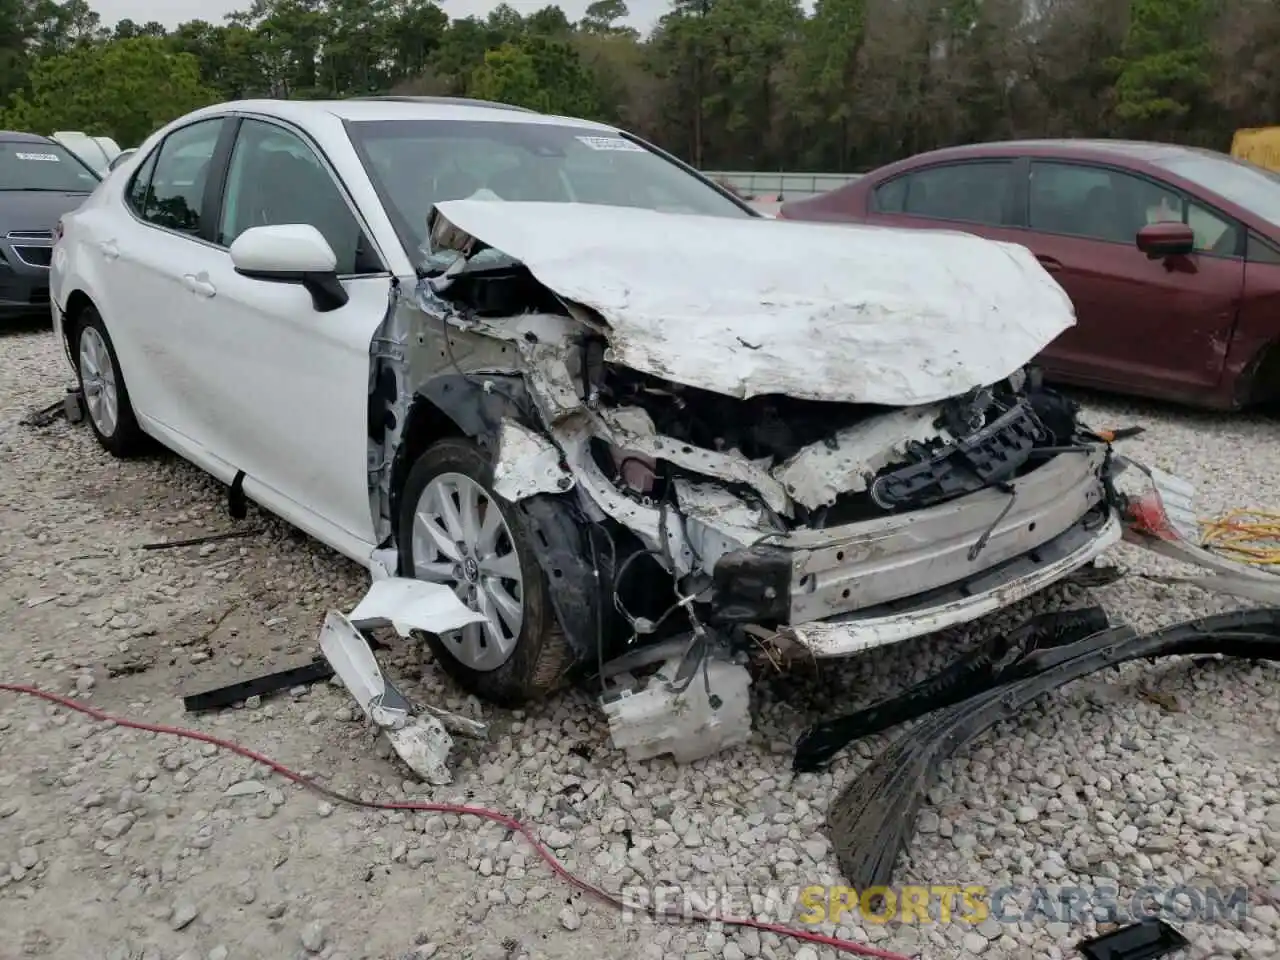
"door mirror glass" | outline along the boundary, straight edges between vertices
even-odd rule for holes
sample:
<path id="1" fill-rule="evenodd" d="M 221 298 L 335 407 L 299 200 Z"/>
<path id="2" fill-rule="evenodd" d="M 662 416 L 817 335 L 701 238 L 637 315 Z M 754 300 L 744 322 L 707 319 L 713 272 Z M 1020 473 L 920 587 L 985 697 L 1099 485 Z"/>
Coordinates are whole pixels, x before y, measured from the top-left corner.
<path id="1" fill-rule="evenodd" d="M 1192 253 L 1195 247 L 1195 233 L 1189 225 L 1175 221 L 1162 221 L 1148 224 L 1140 228 L 1136 237 L 1136 244 L 1139 249 L 1153 259 L 1177 255 L 1184 255 Z"/>
<path id="2" fill-rule="evenodd" d="M 136 152 L 133 148 L 123 151 L 110 161 L 108 166 L 108 170 L 114 170 L 130 158 Z"/>
<path id="3" fill-rule="evenodd" d="M 236 271 L 247 277 L 268 281 L 302 284 L 311 293 L 315 308 L 322 312 L 336 309 L 347 302 L 348 296 L 335 271 L 337 260 L 333 249 L 318 229 L 308 224 L 280 224 L 247 228 L 232 243 L 229 252 Z"/>

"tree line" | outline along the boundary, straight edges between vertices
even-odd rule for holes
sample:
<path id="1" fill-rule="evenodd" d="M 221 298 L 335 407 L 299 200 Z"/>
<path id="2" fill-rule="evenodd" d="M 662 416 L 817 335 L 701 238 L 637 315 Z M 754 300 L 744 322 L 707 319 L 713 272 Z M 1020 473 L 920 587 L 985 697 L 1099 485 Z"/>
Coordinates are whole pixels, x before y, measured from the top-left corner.
<path id="1" fill-rule="evenodd" d="M 1280 95 L 1280 2 L 1276 0 L 818 0 L 810 14 L 795 0 L 677 0 L 646 36 L 627 26 L 626 0 L 595 0 L 576 23 L 554 4 L 525 16 L 503 3 L 485 17 L 452 18 L 432 0 L 255 0 L 220 24 L 194 20 L 171 30 L 155 22 L 104 24 L 86 0 L 0 0 L 0 96 L 6 127 L 46 133 L 65 128 L 112 136 L 124 146 L 135 146 L 159 125 L 203 104 L 246 97 L 333 98 L 391 93 L 477 97 L 623 125 L 701 167 L 711 169 L 859 171 L 915 152 L 956 143 L 1023 137 L 1120 137 L 1153 139 L 1226 149 L 1235 128 L 1277 123 Z"/>

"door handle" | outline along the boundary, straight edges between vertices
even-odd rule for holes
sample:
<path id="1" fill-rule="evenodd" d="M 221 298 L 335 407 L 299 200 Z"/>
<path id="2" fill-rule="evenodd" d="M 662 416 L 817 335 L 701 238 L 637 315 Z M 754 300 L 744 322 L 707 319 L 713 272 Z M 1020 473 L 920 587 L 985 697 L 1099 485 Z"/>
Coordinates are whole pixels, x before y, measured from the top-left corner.
<path id="1" fill-rule="evenodd" d="M 98 245 L 101 252 L 106 259 L 113 260 L 119 258 L 119 250 L 117 244 L 114 240 L 109 240 L 105 241 L 101 241 Z"/>
<path id="2" fill-rule="evenodd" d="M 197 295 L 206 298 L 213 297 L 216 293 L 216 288 L 202 276 L 188 274 L 183 276 L 183 283 L 186 288 Z"/>
<path id="3" fill-rule="evenodd" d="M 1061 262 L 1055 258 L 1045 255 L 1036 255 L 1037 259 L 1044 268 L 1048 271 L 1053 272 L 1061 270 L 1063 266 Z"/>

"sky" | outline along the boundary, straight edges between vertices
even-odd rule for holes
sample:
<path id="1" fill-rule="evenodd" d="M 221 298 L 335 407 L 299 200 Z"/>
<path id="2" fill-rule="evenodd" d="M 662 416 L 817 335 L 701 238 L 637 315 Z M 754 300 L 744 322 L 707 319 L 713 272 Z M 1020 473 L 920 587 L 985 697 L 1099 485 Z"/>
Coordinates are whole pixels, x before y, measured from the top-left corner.
<path id="1" fill-rule="evenodd" d="M 169 28 L 196 18 L 219 24 L 226 13 L 249 7 L 248 0 L 90 0 L 90 6 L 99 13 L 104 25 L 113 25 L 121 19 L 131 19 L 139 23 L 158 21 Z M 646 31 L 669 6 L 668 0 L 629 0 L 630 24 Z M 497 4 L 497 0 L 441 0 L 441 6 L 451 18 L 485 15 Z M 563 0 L 559 4 L 571 21 L 579 20 L 589 0 Z M 548 5 L 555 0 L 508 0 L 510 5 L 525 15 Z"/>

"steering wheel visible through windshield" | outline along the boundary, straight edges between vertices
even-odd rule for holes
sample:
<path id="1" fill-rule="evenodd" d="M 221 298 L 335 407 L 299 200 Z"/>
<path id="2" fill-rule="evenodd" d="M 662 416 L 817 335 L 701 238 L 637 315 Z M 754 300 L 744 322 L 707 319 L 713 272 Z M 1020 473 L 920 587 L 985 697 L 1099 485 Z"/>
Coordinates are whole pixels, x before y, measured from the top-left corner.
<path id="1" fill-rule="evenodd" d="M 583 203 L 636 207 L 658 211 L 744 218 L 753 215 L 724 194 L 658 154 L 629 139 L 593 128 L 538 122 L 474 121 L 426 119 L 348 122 L 348 130 L 368 173 L 409 250 L 421 252 L 431 209 L 436 202 L 459 199 Z"/>

